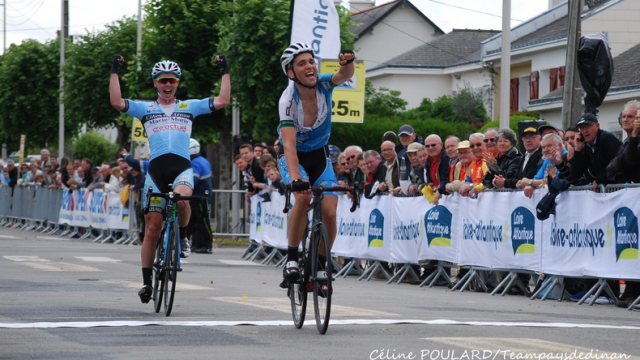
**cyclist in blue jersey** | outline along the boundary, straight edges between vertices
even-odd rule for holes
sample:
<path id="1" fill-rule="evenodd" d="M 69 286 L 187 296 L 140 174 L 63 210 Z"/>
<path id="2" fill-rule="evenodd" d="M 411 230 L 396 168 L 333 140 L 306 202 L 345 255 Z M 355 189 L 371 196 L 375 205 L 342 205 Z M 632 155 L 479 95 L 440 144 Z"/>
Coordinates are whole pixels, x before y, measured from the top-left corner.
<path id="1" fill-rule="evenodd" d="M 353 51 L 344 50 L 339 54 L 340 70 L 333 74 L 319 74 L 312 48 L 303 43 L 293 43 L 283 53 L 280 60 L 285 75 L 291 80 L 281 96 L 279 103 L 280 123 L 278 129 L 281 146 L 279 150 L 278 166 L 285 184 L 291 184 L 294 191 L 295 203 L 289 213 L 288 228 L 288 259 L 283 272 L 284 280 L 282 286 L 286 287 L 286 281 L 297 281 L 300 277 L 298 262 L 298 248 L 306 226 L 306 211 L 311 199 L 310 185 L 338 186 L 333 169 L 328 148 L 328 141 L 330 136 L 333 89 L 349 80 L 353 76 L 355 69 L 353 62 L 355 58 Z M 331 245 L 335 237 L 337 228 L 336 222 L 337 193 L 330 193 L 323 201 L 323 221 L 328 229 Z M 330 274 L 319 274 L 320 279 L 323 275 L 327 278 Z M 324 254 L 329 256 L 329 250 Z"/>
<path id="2" fill-rule="evenodd" d="M 115 54 L 112 58 L 112 65 L 109 89 L 111 105 L 118 110 L 140 119 L 148 135 L 150 148 L 150 160 L 144 188 L 145 195 L 148 188 L 152 186 L 153 192 L 169 192 L 168 184 L 172 184 L 175 192 L 189 197 L 193 191 L 193 174 L 189 151 L 189 144 L 193 122 L 197 116 L 221 109 L 230 103 L 230 84 L 229 67 L 225 55 L 216 55 L 213 60 L 221 71 L 221 91 L 217 97 L 182 101 L 175 99 L 181 77 L 181 68 L 174 62 L 165 60 L 155 64 L 151 72 L 153 83 L 159 97 L 154 101 L 136 101 L 122 98 L 118 75 L 118 71 L 125 58 Z M 153 200 L 145 217 L 145 230 L 141 253 L 142 272 L 144 285 L 138 294 L 143 303 L 148 303 L 152 295 L 152 269 L 156 245 L 161 229 L 164 200 L 158 201 Z M 179 201 L 179 219 L 181 243 L 184 251 L 181 256 L 188 257 L 189 249 L 185 234 L 191 213 L 188 201 Z"/>

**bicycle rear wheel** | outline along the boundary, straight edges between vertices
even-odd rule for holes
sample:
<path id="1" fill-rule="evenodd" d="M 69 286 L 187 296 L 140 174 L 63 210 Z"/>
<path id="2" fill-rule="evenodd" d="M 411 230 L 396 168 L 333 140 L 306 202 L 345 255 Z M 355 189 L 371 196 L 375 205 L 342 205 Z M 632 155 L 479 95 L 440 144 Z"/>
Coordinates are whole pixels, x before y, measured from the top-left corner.
<path id="1" fill-rule="evenodd" d="M 164 294 L 164 308 L 166 316 L 170 316 L 174 299 L 178 268 L 179 266 L 179 236 L 178 232 L 179 230 L 177 222 L 171 222 L 170 227 L 169 239 L 167 249 L 167 257 L 165 262 L 166 266 L 164 271 L 165 275 Z"/>
<path id="2" fill-rule="evenodd" d="M 157 242 L 155 258 L 153 266 L 154 273 L 153 276 L 154 282 L 153 289 L 153 293 L 154 309 L 157 314 L 161 308 L 164 290 L 164 246 L 164 236 L 161 235 Z M 163 230 L 160 234 L 164 234 Z"/>
<path id="3" fill-rule="evenodd" d="M 302 246 L 301 255 L 299 261 L 299 270 L 301 274 L 301 277 L 299 281 L 294 283 L 292 281 L 289 285 L 288 293 L 291 303 L 292 315 L 295 327 L 299 329 L 303 326 L 306 313 L 308 288 L 309 284 L 310 268 L 309 266 L 310 262 L 307 254 L 308 250 L 306 246 L 306 240 L 302 240 Z"/>
<path id="4" fill-rule="evenodd" d="M 328 232 L 324 224 L 319 223 L 313 226 L 311 237 L 311 270 L 312 274 L 311 279 L 313 286 L 313 291 L 314 309 L 317 327 L 320 334 L 325 334 L 328 328 L 331 308 L 332 286 L 332 265 L 330 251 L 330 242 Z M 318 277 L 318 272 L 325 272 L 325 277 Z M 320 249 L 324 251 L 326 255 L 321 257 Z"/>

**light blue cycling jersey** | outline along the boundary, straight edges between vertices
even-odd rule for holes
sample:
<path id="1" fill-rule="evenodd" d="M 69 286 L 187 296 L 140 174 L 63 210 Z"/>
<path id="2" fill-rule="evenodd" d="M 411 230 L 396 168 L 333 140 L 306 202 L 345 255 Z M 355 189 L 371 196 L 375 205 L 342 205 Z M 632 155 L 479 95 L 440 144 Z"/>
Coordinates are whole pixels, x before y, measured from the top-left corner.
<path id="1" fill-rule="evenodd" d="M 278 132 L 280 136 L 280 142 L 282 145 L 281 130 L 283 123 L 289 123 L 293 121 L 296 132 L 296 148 L 298 151 L 307 152 L 321 148 L 327 145 L 330 137 L 332 106 L 332 95 L 335 85 L 331 81 L 332 74 L 320 74 L 318 78 L 316 89 L 317 95 L 317 119 L 311 127 L 304 127 L 304 112 L 298 92 L 294 82 L 290 81 L 289 85 L 282 94 L 279 103 L 280 126 L 278 128 Z"/>
<path id="2" fill-rule="evenodd" d="M 133 116 L 139 119 L 144 127 L 149 140 L 150 152 L 150 161 L 160 156 L 167 154 L 174 154 L 190 160 L 189 147 L 189 141 L 191 136 L 193 120 L 200 115 L 210 113 L 215 110 L 213 98 L 207 98 L 205 99 L 193 99 L 182 101 L 177 101 L 172 114 L 168 117 L 157 102 L 143 101 L 137 101 L 126 99 L 126 105 L 123 111 L 128 115 Z"/>

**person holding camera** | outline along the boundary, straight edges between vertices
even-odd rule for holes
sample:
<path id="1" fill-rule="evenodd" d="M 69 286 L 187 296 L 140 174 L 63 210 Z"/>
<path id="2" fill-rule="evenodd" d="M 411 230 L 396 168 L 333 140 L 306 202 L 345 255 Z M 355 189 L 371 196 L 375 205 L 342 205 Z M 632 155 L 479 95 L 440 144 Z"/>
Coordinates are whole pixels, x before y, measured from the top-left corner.
<path id="1" fill-rule="evenodd" d="M 578 179 L 583 176 L 588 182 L 593 184 L 594 191 L 600 184 L 605 185 L 614 182 L 607 177 L 607 167 L 615 156 L 622 144 L 620 140 L 613 134 L 601 129 L 596 115 L 589 113 L 585 113 L 580 119 L 577 124 L 579 132 L 575 139 L 574 154 L 570 161 L 570 173 L 572 179 Z"/>

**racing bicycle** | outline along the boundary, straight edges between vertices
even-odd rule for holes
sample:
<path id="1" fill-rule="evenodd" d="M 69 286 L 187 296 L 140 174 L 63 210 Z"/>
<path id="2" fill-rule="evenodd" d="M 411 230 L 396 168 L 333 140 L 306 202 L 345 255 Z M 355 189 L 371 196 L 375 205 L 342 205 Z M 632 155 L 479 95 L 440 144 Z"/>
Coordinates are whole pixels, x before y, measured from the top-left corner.
<path id="1" fill-rule="evenodd" d="M 208 200 L 208 193 L 204 197 L 194 196 L 184 196 L 171 190 L 167 193 L 154 193 L 152 187 L 149 187 L 146 196 L 144 213 L 147 214 L 150 206 L 161 206 L 161 199 L 166 199 L 165 214 L 159 240 L 157 242 L 155 256 L 153 266 L 153 281 L 154 279 L 153 292 L 154 309 L 157 314 L 164 303 L 164 311 L 166 316 L 170 316 L 172 309 L 178 272 L 182 270 L 180 266 L 180 255 L 181 249 L 178 218 L 178 201 L 201 201 L 207 204 L 207 210 L 209 205 Z M 172 189 L 171 183 L 168 189 Z"/>
<path id="2" fill-rule="evenodd" d="M 327 229 L 322 220 L 322 200 L 325 192 L 350 192 L 353 204 L 350 210 L 353 213 L 358 206 L 359 190 L 358 185 L 354 187 L 346 186 L 337 186 L 327 187 L 321 186 L 310 186 L 313 196 L 313 202 L 310 209 L 312 213 L 311 220 L 306 229 L 301 245 L 302 249 L 299 253 L 299 262 L 300 280 L 294 282 L 285 280 L 283 287 L 288 288 L 288 296 L 290 300 L 293 319 L 296 328 L 300 329 L 304 325 L 307 303 L 307 293 L 313 292 L 314 309 L 317 328 L 320 334 L 325 334 L 328 328 L 331 308 L 332 290 L 332 263 L 330 251 L 330 240 Z M 291 185 L 286 185 L 285 190 L 285 204 L 284 213 L 288 212 L 290 205 Z"/>

